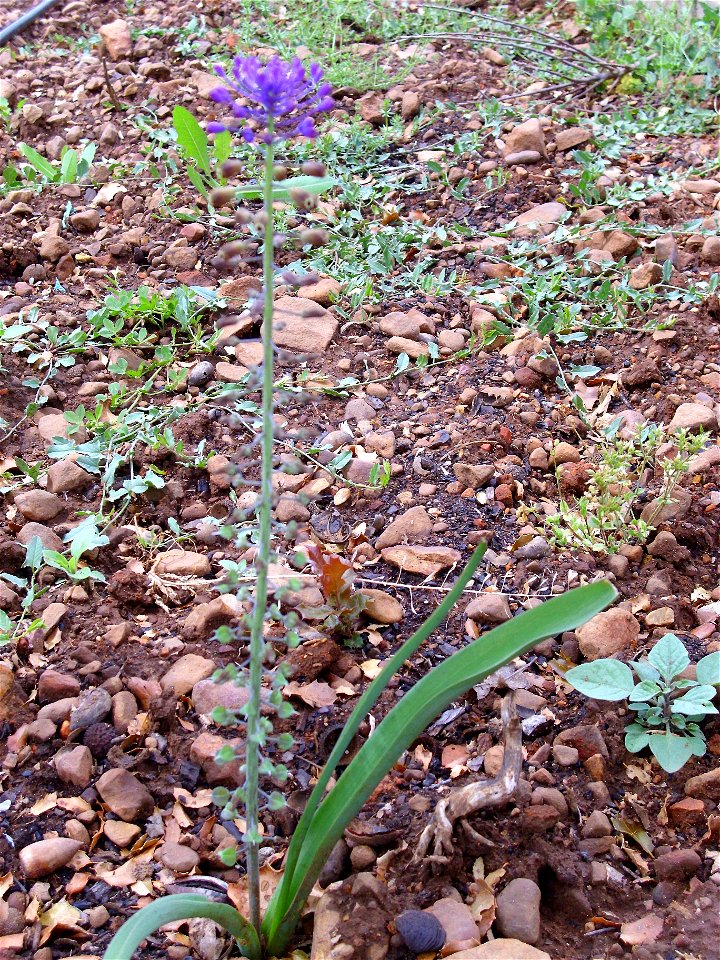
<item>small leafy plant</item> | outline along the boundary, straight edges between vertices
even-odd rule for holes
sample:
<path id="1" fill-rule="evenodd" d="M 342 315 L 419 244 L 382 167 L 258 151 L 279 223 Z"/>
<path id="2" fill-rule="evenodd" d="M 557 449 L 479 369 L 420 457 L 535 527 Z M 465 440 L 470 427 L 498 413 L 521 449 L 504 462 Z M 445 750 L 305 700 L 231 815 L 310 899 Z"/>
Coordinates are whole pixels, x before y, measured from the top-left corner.
<path id="1" fill-rule="evenodd" d="M 325 602 L 321 607 L 303 609 L 303 616 L 307 619 L 321 620 L 323 628 L 331 635 L 343 640 L 348 646 L 360 646 L 362 642 L 358 629 L 360 616 L 366 604 L 366 600 L 361 593 L 353 589 L 355 575 L 352 563 L 339 555 L 326 553 L 316 544 L 304 545 L 304 550 L 318 578 Z"/>
<path id="2" fill-rule="evenodd" d="M 30 181 L 65 185 L 74 183 L 86 177 L 92 165 L 97 148 L 95 144 L 89 142 L 80 152 L 67 146 L 63 148 L 59 166 L 49 161 L 26 143 L 19 143 L 18 149 L 28 162 L 24 169 L 25 178 Z"/>
<path id="3" fill-rule="evenodd" d="M 667 634 L 654 645 L 647 658 L 627 664 L 614 659 L 605 658 L 582 664 L 567 671 L 564 678 L 580 693 L 598 700 L 613 701 L 629 700 L 629 709 L 637 713 L 637 718 L 625 728 L 625 745 L 627 750 L 635 754 L 648 747 L 666 772 L 675 773 L 693 756 L 702 757 L 706 751 L 705 737 L 699 725 L 704 718 L 719 712 L 711 702 L 720 684 L 720 651 L 712 652 L 697 663 L 697 681 L 681 677 L 690 662 L 685 646 L 675 634 Z"/>
<path id="4" fill-rule="evenodd" d="M 672 502 L 674 492 L 692 457 L 703 448 L 709 436 L 704 433 L 693 434 L 686 430 L 679 430 L 669 438 L 663 428 L 654 424 L 646 424 L 629 439 L 616 435 L 620 422 L 616 420 L 605 432 L 598 465 L 584 494 L 572 505 L 561 496 L 558 512 L 545 520 L 555 545 L 596 552 L 617 553 L 622 545 L 628 543 L 646 543 L 664 506 Z M 651 469 L 661 445 L 669 439 L 674 447 L 673 455 L 661 461 L 662 485 L 650 511 L 640 516 L 636 515 L 644 488 L 646 472 Z"/>

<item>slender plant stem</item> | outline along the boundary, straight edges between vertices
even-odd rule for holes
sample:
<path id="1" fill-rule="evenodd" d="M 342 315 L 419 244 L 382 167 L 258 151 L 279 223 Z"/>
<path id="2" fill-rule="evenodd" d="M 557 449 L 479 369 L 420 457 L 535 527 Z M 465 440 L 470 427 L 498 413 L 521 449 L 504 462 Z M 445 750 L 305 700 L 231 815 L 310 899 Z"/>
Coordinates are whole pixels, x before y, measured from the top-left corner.
<path id="1" fill-rule="evenodd" d="M 258 535 L 255 563 L 257 573 L 251 629 L 247 731 L 245 788 L 246 800 L 246 858 L 250 920 L 259 935 L 261 930 L 259 860 L 259 757 L 262 738 L 260 703 L 264 648 L 263 630 L 267 607 L 269 554 L 271 541 L 272 477 L 274 435 L 273 406 L 274 391 L 273 372 L 273 295 L 274 275 L 273 172 L 274 152 L 272 142 L 265 146 L 264 211 L 267 218 L 265 229 L 263 255 L 264 319 L 262 335 L 263 353 L 262 382 L 262 452 L 259 502 L 257 511 Z"/>

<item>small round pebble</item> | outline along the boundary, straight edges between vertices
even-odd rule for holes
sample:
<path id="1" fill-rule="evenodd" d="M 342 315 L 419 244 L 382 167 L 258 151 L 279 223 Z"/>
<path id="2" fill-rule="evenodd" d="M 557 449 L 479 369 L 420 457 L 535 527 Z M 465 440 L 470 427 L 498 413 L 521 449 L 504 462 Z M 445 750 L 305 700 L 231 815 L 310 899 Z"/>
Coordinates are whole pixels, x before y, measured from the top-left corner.
<path id="1" fill-rule="evenodd" d="M 439 920 L 431 914 L 417 910 L 409 910 L 396 917 L 395 924 L 398 933 L 410 951 L 418 953 L 437 951 L 445 944 L 446 936 L 445 930 Z"/>
<path id="2" fill-rule="evenodd" d="M 215 371 L 213 364 L 209 361 L 200 361 L 192 368 L 188 376 L 188 384 L 191 386 L 204 386 L 213 378 Z"/>

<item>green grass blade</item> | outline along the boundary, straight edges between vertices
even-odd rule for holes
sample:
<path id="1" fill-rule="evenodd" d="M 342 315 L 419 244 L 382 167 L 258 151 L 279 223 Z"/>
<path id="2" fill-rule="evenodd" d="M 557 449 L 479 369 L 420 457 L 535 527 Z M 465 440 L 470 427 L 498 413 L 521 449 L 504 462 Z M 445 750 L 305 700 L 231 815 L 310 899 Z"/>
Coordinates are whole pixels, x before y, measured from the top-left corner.
<path id="1" fill-rule="evenodd" d="M 337 180 L 329 176 L 320 177 L 304 176 L 297 176 L 273 184 L 273 200 L 287 202 L 291 200 L 290 191 L 296 189 L 315 195 L 320 195 L 334 188 L 337 184 Z M 235 188 L 235 199 L 259 199 L 262 195 L 262 185 L 248 184 Z"/>
<path id="2" fill-rule="evenodd" d="M 132 915 L 114 936 L 104 955 L 104 960 L 130 960 L 141 942 L 165 924 L 180 920 L 201 917 L 211 919 L 230 933 L 236 940 L 244 956 L 252 960 L 261 960 L 261 948 L 257 933 L 248 921 L 235 909 L 228 904 L 216 903 L 203 896 L 191 894 L 178 894 L 161 898 Z"/>
<path id="3" fill-rule="evenodd" d="M 53 183 L 60 179 L 60 173 L 58 169 L 29 145 L 25 143 L 19 143 L 18 148 L 20 152 L 35 168 L 39 173 L 45 177 L 47 181 Z"/>
<path id="4" fill-rule="evenodd" d="M 283 910 L 272 913 L 272 928 L 264 931 L 270 954 L 281 952 L 292 934 L 305 902 L 330 851 L 373 790 L 394 764 L 398 757 L 451 702 L 514 658 L 530 649 L 541 640 L 578 627 L 607 606 L 617 594 L 611 583 L 601 581 L 556 597 L 494 629 L 444 661 L 418 682 L 389 713 L 354 758 L 335 786 L 319 806 L 308 829 L 290 882 L 283 891 Z"/>
<path id="5" fill-rule="evenodd" d="M 403 664 L 440 625 L 447 617 L 475 572 L 486 550 L 486 545 L 481 544 L 476 549 L 455 583 L 442 602 L 431 615 L 386 662 L 382 670 L 366 689 L 346 722 L 334 747 L 308 800 L 302 816 L 293 834 L 284 865 L 283 882 L 287 891 L 306 834 L 310 826 L 314 815 L 323 798 L 329 782 L 362 722 L 379 698 L 390 680 Z M 284 904 L 279 896 L 273 899 L 266 912 L 265 922 L 269 927 L 273 924 L 276 913 L 282 913 L 289 900 Z"/>

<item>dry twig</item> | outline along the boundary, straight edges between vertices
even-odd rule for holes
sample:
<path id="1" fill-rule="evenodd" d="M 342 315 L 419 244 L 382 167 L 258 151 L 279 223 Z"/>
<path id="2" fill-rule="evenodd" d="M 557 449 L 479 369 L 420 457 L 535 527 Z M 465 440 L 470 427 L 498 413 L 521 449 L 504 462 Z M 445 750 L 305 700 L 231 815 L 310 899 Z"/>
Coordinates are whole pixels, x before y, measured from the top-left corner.
<path id="1" fill-rule="evenodd" d="M 452 836 L 455 822 L 482 810 L 497 806 L 511 799 L 516 789 L 522 764 L 522 734 L 520 720 L 515 710 L 514 695 L 511 691 L 503 699 L 501 713 L 504 735 L 504 754 L 501 770 L 495 779 L 476 782 L 452 790 L 449 796 L 437 804 L 431 821 L 421 834 L 413 859 L 416 863 L 421 861 L 439 863 L 446 863 L 451 857 L 453 850 Z M 433 853 L 427 853 L 432 845 Z"/>

